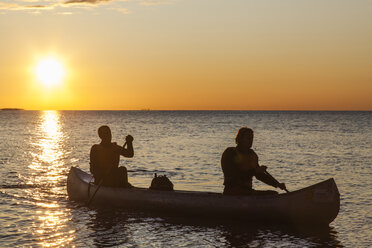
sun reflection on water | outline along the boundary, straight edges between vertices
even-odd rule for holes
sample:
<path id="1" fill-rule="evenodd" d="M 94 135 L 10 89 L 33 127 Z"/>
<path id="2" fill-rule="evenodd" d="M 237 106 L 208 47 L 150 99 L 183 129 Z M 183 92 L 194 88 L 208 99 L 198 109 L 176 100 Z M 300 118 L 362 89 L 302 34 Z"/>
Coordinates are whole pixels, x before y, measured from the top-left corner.
<path id="1" fill-rule="evenodd" d="M 46 137 L 40 144 L 43 150 L 43 152 L 40 157 L 41 160 L 45 162 L 52 162 L 61 157 L 62 151 L 58 149 L 60 141 L 62 140 L 63 136 L 59 122 L 59 116 L 57 112 L 53 111 L 53 112 L 50 111 L 46 112 L 45 111 L 44 120 L 42 123 L 42 129 Z"/>
<path id="2" fill-rule="evenodd" d="M 57 247 L 68 244 L 73 239 L 75 231 L 70 229 L 66 224 L 69 220 L 68 216 L 69 214 L 64 207 L 61 206 L 61 198 L 64 194 L 65 188 L 64 184 L 66 171 L 67 169 L 64 160 L 67 152 L 64 148 L 65 136 L 62 130 L 60 119 L 61 114 L 57 111 L 45 111 L 41 113 L 35 135 L 36 139 L 32 143 L 35 149 L 31 153 L 33 160 L 29 168 L 34 171 L 29 182 L 38 186 L 35 191 L 29 193 L 38 209 L 35 213 L 34 231 L 34 235 L 38 241 L 39 245 L 43 247 Z"/>
<path id="3" fill-rule="evenodd" d="M 39 135 L 39 139 L 37 143 L 33 144 L 38 147 L 40 151 L 41 149 L 41 153 L 33 153 L 33 155 L 36 159 L 32 165 L 33 169 L 40 169 L 40 161 L 50 165 L 55 165 L 59 158 L 63 155 L 63 151 L 60 148 L 63 138 L 63 134 L 61 130 L 61 126 L 59 120 L 59 113 L 56 111 L 44 111 L 41 117 L 41 122 L 38 129 Z"/>

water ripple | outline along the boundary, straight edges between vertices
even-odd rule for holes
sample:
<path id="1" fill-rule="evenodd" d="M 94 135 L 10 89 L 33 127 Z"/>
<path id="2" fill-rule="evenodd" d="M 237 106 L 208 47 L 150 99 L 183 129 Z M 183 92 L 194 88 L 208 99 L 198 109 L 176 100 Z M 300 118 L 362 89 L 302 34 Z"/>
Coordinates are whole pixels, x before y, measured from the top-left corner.
<path id="1" fill-rule="evenodd" d="M 71 246 L 84 247 L 336 247 L 371 247 L 370 234 L 372 197 L 371 193 L 372 159 L 370 151 L 372 147 L 371 112 L 258 112 L 236 111 L 79 111 L 22 111 L 17 114 L 0 112 L 0 136 L 3 141 L 0 146 L 0 221 L 2 228 L 0 243 L 2 247 L 34 246 L 47 247 Z M 234 137 L 238 128 L 247 125 L 255 130 L 254 148 L 258 153 L 261 165 L 267 165 L 270 173 L 285 183 L 292 191 L 332 177 L 336 179 L 341 195 L 341 209 L 339 215 L 327 230 L 299 230 L 286 227 L 252 225 L 248 223 L 222 223 L 218 221 L 205 223 L 201 220 L 150 216 L 145 213 L 129 213 L 114 209 L 94 209 L 69 201 L 66 192 L 66 177 L 70 166 L 77 166 L 89 172 L 89 151 L 92 144 L 98 143 L 97 128 L 103 124 L 109 124 L 113 132 L 114 141 L 123 142 L 129 133 L 134 136 L 135 155 L 134 159 L 122 159 L 121 164 L 128 168 L 130 182 L 136 186 L 148 187 L 155 173 L 167 175 L 178 189 L 221 192 L 223 179 L 220 164 L 220 157 L 225 147 L 234 146 Z M 255 188 L 268 189 L 266 185 L 254 179 Z"/>

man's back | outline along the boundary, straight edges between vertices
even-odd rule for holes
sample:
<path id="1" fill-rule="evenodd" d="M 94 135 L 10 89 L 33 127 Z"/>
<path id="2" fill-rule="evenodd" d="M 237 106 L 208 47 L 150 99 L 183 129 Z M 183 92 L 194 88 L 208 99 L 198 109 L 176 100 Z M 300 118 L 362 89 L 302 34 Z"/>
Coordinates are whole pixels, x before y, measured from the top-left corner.
<path id="1" fill-rule="evenodd" d="M 111 142 L 112 138 L 111 131 L 108 126 L 101 126 L 98 130 L 98 135 L 101 139 L 101 143 L 93 145 L 90 152 L 90 170 L 94 177 L 96 184 L 101 184 L 109 186 L 131 186 L 128 182 L 127 170 L 124 165 L 119 168 L 120 155 L 130 158 L 134 156 L 133 145 L 133 137 L 127 134 L 125 143 L 122 147 L 116 144 Z"/>
<path id="2" fill-rule="evenodd" d="M 96 179 L 97 178 L 101 178 L 110 172 L 110 170 L 114 170 L 114 169 L 118 168 L 120 157 L 120 153 L 121 147 L 119 146 L 115 143 L 111 143 L 106 145 L 100 144 L 96 144 L 92 146 L 90 154 L 90 170 Z"/>

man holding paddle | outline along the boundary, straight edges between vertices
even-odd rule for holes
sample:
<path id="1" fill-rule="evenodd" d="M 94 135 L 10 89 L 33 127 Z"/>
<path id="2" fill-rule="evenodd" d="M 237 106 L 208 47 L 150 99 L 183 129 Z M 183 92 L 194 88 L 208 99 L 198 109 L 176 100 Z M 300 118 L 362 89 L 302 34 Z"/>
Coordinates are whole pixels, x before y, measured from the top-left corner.
<path id="1" fill-rule="evenodd" d="M 100 185 L 116 187 L 132 187 L 128 181 L 127 170 L 124 166 L 119 167 L 120 155 L 130 158 L 134 156 L 134 152 L 132 143 L 134 138 L 130 135 L 126 136 L 126 143 L 122 146 L 117 145 L 116 142 L 111 142 L 112 137 L 110 128 L 107 126 L 101 126 L 98 130 L 98 134 L 101 139 L 100 144 L 96 144 L 92 146 L 90 153 L 90 170 L 94 177 L 94 183 Z"/>
<path id="2" fill-rule="evenodd" d="M 266 171 L 267 167 L 258 165 L 258 155 L 251 149 L 253 141 L 253 130 L 246 127 L 239 128 L 239 130 L 235 139 L 237 146 L 235 147 L 228 147 L 224 152 L 221 159 L 221 164 L 224 175 L 224 194 L 229 195 L 258 195 L 277 194 L 277 191 L 268 190 L 264 191 L 254 190 L 252 187 L 252 179 L 254 175 L 259 180 L 267 184 L 277 188 L 278 187 L 283 190 L 287 191 L 284 183 L 280 183 Z"/>

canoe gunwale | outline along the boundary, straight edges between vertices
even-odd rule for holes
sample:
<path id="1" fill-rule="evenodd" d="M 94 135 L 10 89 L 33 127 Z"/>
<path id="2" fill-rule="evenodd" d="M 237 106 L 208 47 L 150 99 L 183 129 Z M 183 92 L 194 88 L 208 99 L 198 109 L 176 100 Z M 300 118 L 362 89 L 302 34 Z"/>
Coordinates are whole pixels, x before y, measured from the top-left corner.
<path id="1" fill-rule="evenodd" d="M 334 178 L 330 178 L 328 179 L 323 181 L 297 190 L 278 194 L 274 195 L 261 195 L 243 196 L 245 195 L 238 196 L 224 195 L 221 193 L 216 192 L 200 191 L 175 190 L 173 191 L 159 191 L 165 193 L 165 192 L 169 193 L 172 192 L 184 194 L 189 194 L 187 193 L 196 194 L 219 195 L 224 196 L 222 197 L 241 198 L 274 198 L 283 197 L 304 192 L 305 192 L 318 187 L 323 184 L 327 184 L 330 183 L 335 184 L 335 182 Z M 93 176 L 85 172 L 77 167 L 71 167 L 71 171 L 72 170 L 79 175 L 76 176 L 81 180 L 81 182 L 85 184 L 89 184 L 93 186 Z M 130 190 L 149 190 L 148 188 L 136 187 L 132 189 Z M 112 189 L 114 188 L 103 186 L 101 186 L 102 189 L 106 188 L 107 189 Z M 116 188 L 122 190 L 126 190 L 128 189 L 122 188 Z M 153 191 L 158 191 L 156 190 L 150 190 Z"/>
<path id="2" fill-rule="evenodd" d="M 221 217 L 225 216 L 236 217 L 244 215 L 249 219 L 271 219 L 277 222 L 296 221 L 298 219 L 305 222 L 316 221 L 327 225 L 335 219 L 338 213 L 340 204 L 339 200 L 340 196 L 333 177 L 319 183 L 291 192 L 274 195 L 252 196 L 231 196 L 220 193 L 177 190 L 171 191 L 166 191 L 150 190 L 146 188 L 114 188 L 102 186 L 93 200 L 92 205 L 103 206 L 110 206 L 147 211 L 156 211 L 174 212 L 178 214 L 187 214 L 204 217 L 209 215 Z M 92 176 L 76 167 L 71 167 L 68 177 L 67 184 L 69 199 L 86 203 L 94 192 L 97 186 L 91 183 Z M 320 193 L 330 191 L 332 194 L 332 199 L 324 198 L 325 202 L 316 201 L 318 190 Z M 88 194 L 88 188 L 90 188 L 90 197 Z"/>

